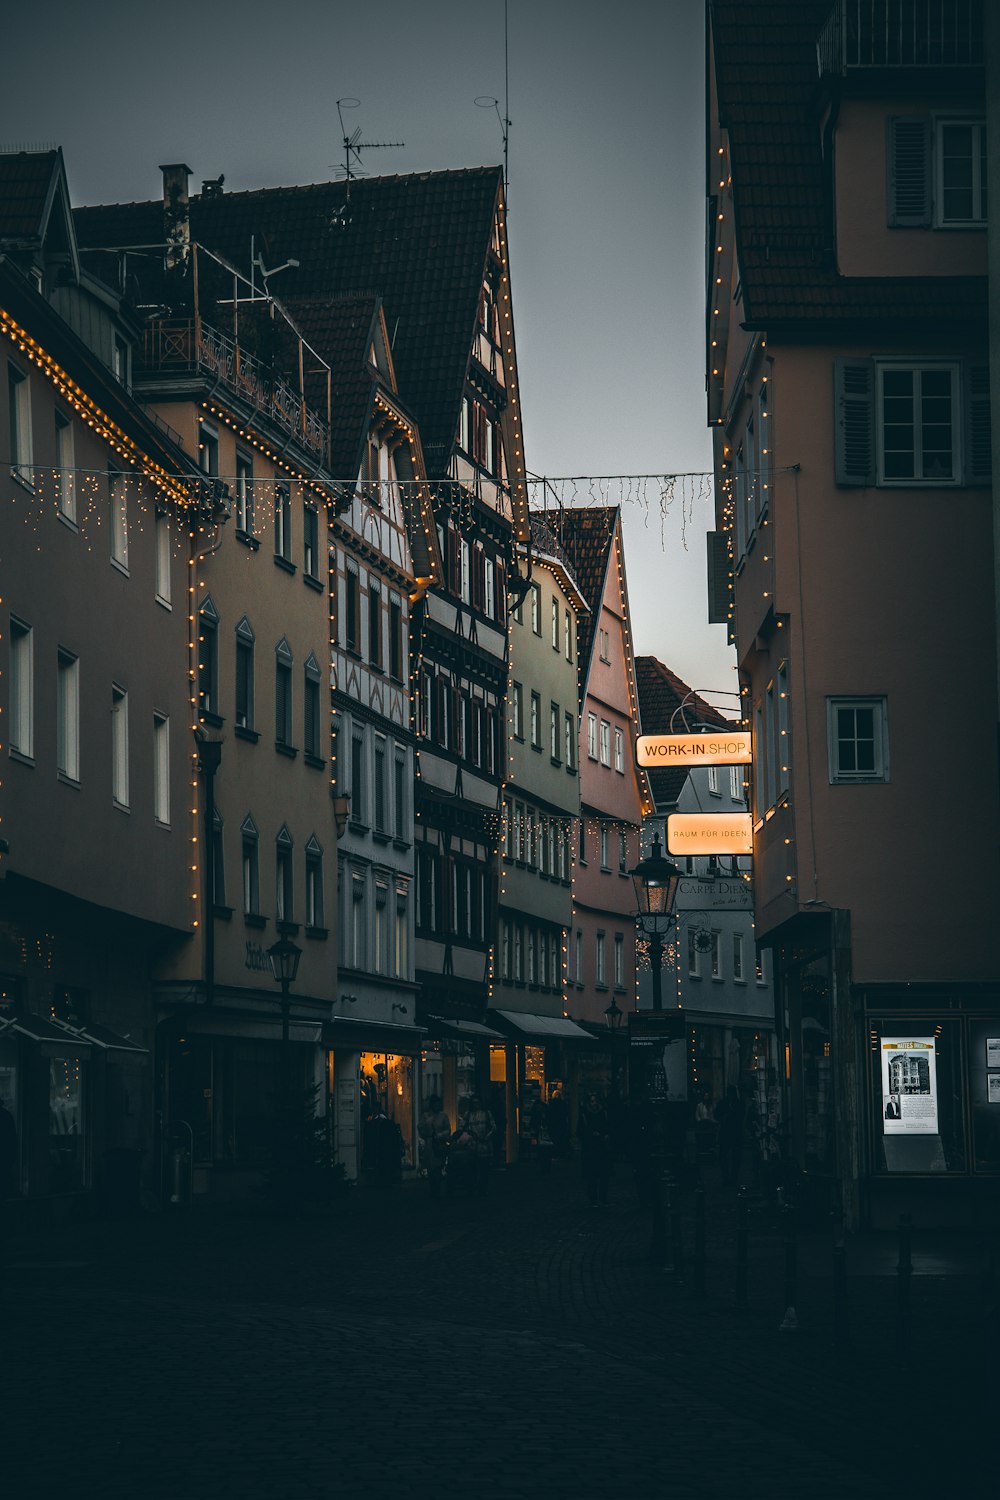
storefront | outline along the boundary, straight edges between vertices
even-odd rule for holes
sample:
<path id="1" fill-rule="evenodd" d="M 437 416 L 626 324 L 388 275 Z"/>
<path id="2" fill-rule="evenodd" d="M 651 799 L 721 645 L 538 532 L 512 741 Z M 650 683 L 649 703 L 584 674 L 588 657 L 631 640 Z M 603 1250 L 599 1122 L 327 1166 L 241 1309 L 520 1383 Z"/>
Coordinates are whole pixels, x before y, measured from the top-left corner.
<path id="1" fill-rule="evenodd" d="M 372 1180 L 385 1168 L 385 1151 L 376 1122 L 386 1118 L 397 1131 L 402 1150 L 400 1165 L 403 1173 L 413 1173 L 418 1167 L 417 1106 L 420 1095 L 421 1055 L 425 1034 L 420 1028 L 334 1019 L 323 1027 L 327 1105 L 334 1156 L 349 1180 Z"/>
<path id="2" fill-rule="evenodd" d="M 910 1213 L 915 1223 L 979 1224 L 1000 1221 L 997 1188 L 1000 1171 L 1000 996 L 983 996 L 981 1009 L 946 993 L 916 995 L 912 986 L 905 992 L 872 989 L 864 992 L 863 1106 L 868 1178 L 862 1211 L 873 1227 L 894 1227 L 900 1213 Z"/>
<path id="3" fill-rule="evenodd" d="M 592 1034 L 568 1018 L 499 1009 L 487 1013 L 506 1039 L 491 1052 L 491 1077 L 494 1089 L 503 1088 L 507 1161 L 514 1162 L 534 1138 L 538 1106 L 549 1106 L 556 1095 L 560 1095 L 566 1103 L 567 1129 L 575 1122 L 580 1094 L 580 1071 L 597 1047 Z"/>

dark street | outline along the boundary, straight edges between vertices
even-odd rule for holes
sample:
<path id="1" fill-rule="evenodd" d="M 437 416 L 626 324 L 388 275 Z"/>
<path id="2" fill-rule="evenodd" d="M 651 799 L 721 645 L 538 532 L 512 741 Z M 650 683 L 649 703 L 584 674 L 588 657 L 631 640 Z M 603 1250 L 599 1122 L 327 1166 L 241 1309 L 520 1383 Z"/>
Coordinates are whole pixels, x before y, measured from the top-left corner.
<path id="1" fill-rule="evenodd" d="M 620 1168 L 607 1212 L 588 1208 L 575 1164 L 557 1163 L 550 1175 L 528 1168 L 496 1174 L 487 1199 L 428 1199 L 423 1182 L 390 1192 L 355 1191 L 332 1221 L 281 1224 L 236 1208 L 73 1228 L 47 1238 L 23 1236 L 11 1245 L 4 1270 L 3 1402 L 8 1438 L 3 1492 L 12 1499 L 62 1494 L 161 1497 L 299 1495 L 431 1496 L 458 1485 L 470 1496 L 802 1496 L 881 1495 L 900 1444 L 919 1459 L 906 1481 L 909 1494 L 934 1493 L 944 1474 L 973 1473 L 974 1390 L 985 1391 L 987 1285 L 976 1248 L 926 1259 L 915 1241 L 912 1316 L 922 1333 L 907 1358 L 899 1341 L 893 1247 L 870 1240 L 849 1247 L 850 1379 L 843 1380 L 833 1333 L 828 1234 L 800 1237 L 797 1333 L 782 1332 L 784 1244 L 763 1220 L 751 1222 L 747 1309 L 738 1311 L 733 1290 L 734 1199 L 709 1181 L 707 1295 L 696 1296 L 690 1194 L 683 1200 L 682 1229 L 688 1263 L 669 1273 L 650 1262 L 650 1220 L 636 1208 L 630 1177 Z"/>

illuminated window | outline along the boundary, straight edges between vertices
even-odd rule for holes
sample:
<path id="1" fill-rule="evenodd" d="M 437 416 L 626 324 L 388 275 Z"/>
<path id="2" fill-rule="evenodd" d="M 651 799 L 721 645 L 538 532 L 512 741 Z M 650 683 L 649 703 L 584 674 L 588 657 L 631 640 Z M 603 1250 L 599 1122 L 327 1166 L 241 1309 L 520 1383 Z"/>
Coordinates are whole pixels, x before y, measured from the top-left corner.
<path id="1" fill-rule="evenodd" d="M 541 621 L 540 589 L 538 583 L 532 583 L 530 587 L 531 609 L 531 625 L 534 634 L 540 636 L 542 632 Z"/>

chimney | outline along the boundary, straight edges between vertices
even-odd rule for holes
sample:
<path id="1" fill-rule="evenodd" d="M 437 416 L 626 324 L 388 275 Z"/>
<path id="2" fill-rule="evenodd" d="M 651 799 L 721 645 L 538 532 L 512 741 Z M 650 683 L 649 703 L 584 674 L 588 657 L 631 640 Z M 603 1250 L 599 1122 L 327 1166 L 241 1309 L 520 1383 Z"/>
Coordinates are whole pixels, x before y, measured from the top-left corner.
<path id="1" fill-rule="evenodd" d="M 163 210 L 166 247 L 165 266 L 168 271 L 178 268 L 186 268 L 190 252 L 189 183 L 192 169 L 183 163 L 160 165 L 163 178 Z"/>

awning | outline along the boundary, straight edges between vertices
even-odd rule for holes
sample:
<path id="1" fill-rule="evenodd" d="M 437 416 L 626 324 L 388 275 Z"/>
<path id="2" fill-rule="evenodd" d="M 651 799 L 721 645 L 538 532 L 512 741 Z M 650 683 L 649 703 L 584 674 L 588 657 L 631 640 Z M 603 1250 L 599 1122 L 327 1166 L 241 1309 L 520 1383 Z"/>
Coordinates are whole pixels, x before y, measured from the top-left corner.
<path id="1" fill-rule="evenodd" d="M 490 1012 L 509 1025 L 518 1033 L 545 1041 L 561 1039 L 592 1042 L 594 1038 L 585 1030 L 567 1017 L 558 1017 L 502 1010 Z"/>
<path id="2" fill-rule="evenodd" d="M 148 1055 L 149 1049 L 105 1026 L 98 1023 L 89 1022 L 84 1026 L 78 1029 L 77 1034 L 94 1043 L 102 1049 L 136 1055 Z"/>
<path id="3" fill-rule="evenodd" d="M 55 1020 L 29 1014 L 23 1014 L 8 1018 L 0 1022 L 0 1035 L 15 1033 L 35 1042 L 58 1044 L 64 1047 L 73 1047 L 79 1050 L 89 1051 L 91 1044 L 90 1040 L 65 1024 Z"/>
<path id="4" fill-rule="evenodd" d="M 442 1018 L 434 1016 L 427 1016 L 427 1034 L 435 1038 L 441 1037 L 472 1041 L 485 1039 L 494 1040 L 506 1040 L 501 1033 L 478 1022 L 456 1018 Z"/>
<path id="5" fill-rule="evenodd" d="M 423 1047 L 427 1034 L 425 1028 L 383 1022 L 334 1017 L 322 1025 L 322 1042 L 325 1047 L 335 1050 L 339 1047 L 351 1050 L 406 1054 L 413 1055 Z"/>

